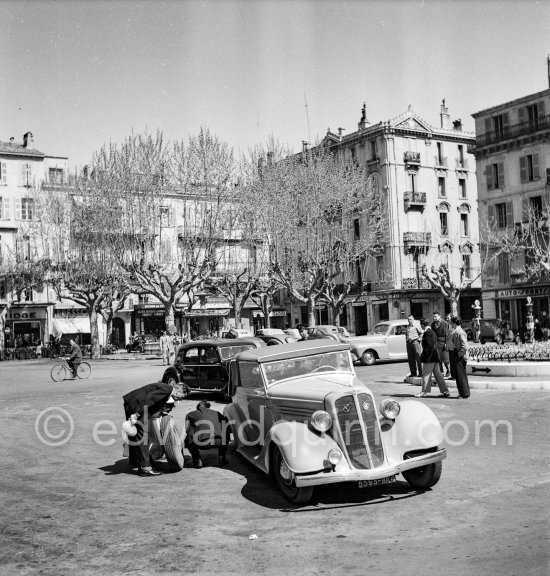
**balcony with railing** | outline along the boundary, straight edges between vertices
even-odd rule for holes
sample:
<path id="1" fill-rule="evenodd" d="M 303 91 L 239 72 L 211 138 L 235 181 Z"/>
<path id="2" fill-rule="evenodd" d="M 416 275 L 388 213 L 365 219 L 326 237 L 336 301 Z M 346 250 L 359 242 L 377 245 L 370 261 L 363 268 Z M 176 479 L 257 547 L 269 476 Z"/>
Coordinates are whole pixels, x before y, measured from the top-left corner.
<path id="1" fill-rule="evenodd" d="M 414 165 L 420 165 L 421 161 L 420 154 L 419 152 L 415 152 L 408 151 L 404 152 L 404 160 L 405 164 Z"/>
<path id="2" fill-rule="evenodd" d="M 426 192 L 410 191 L 406 191 L 404 194 L 404 207 L 405 213 L 412 209 L 418 209 L 422 212 L 426 206 L 427 198 Z"/>
<path id="3" fill-rule="evenodd" d="M 432 288 L 431 284 L 424 278 L 419 278 L 414 277 L 410 278 L 402 278 L 402 289 L 406 290 L 409 289 L 428 289 Z"/>
<path id="4" fill-rule="evenodd" d="M 505 126 L 497 130 L 493 130 L 477 136 L 476 141 L 477 147 L 484 146 L 511 139 L 521 136 L 534 134 L 541 131 L 550 129 L 550 115 L 546 115 L 509 126 Z"/>
<path id="5" fill-rule="evenodd" d="M 403 243 L 405 252 L 426 252 L 431 246 L 431 232 L 403 232 Z"/>

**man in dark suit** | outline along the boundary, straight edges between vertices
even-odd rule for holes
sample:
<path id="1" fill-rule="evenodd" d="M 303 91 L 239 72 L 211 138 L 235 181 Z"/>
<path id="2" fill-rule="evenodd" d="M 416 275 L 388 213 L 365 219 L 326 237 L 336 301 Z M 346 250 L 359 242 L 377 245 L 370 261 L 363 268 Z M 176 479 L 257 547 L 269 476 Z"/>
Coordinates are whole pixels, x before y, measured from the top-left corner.
<path id="1" fill-rule="evenodd" d="M 210 408 L 210 403 L 206 400 L 201 400 L 198 404 L 196 410 L 187 414 L 186 419 L 186 431 L 185 446 L 189 451 L 193 459 L 193 464 L 195 468 L 202 468 L 203 464 L 200 458 L 200 449 L 206 449 L 218 447 L 219 464 L 223 466 L 228 463 L 225 456 L 228 448 L 230 429 L 226 418 L 219 412 Z"/>
<path id="2" fill-rule="evenodd" d="M 431 391 L 432 381 L 432 373 L 440 390 L 442 397 L 449 397 L 450 395 L 444 378 L 439 367 L 440 358 L 437 345 L 437 337 L 434 331 L 430 326 L 427 320 L 424 318 L 420 321 L 421 326 L 424 331 L 422 338 L 422 349 L 421 360 L 423 365 L 422 376 L 423 381 L 422 392 L 416 395 L 418 397 L 425 397 Z"/>

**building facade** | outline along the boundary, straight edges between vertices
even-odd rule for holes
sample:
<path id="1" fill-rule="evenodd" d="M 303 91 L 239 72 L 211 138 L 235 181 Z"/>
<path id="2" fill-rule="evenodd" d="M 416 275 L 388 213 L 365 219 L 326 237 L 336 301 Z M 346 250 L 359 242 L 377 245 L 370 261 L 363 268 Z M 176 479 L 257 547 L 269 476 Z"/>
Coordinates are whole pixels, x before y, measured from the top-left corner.
<path id="1" fill-rule="evenodd" d="M 19 144 L 12 138 L 8 141 L 0 141 L 0 269 L 8 267 L 10 263 L 30 259 L 34 250 L 30 231 L 35 218 L 34 201 L 34 191 L 38 185 L 62 186 L 66 183 L 68 176 L 68 158 L 48 155 L 36 149 L 32 133 L 27 132 Z M 2 329 L 6 346 L 34 344 L 48 340 L 48 334 L 52 331 L 58 303 L 52 291 L 45 286 L 42 290 L 25 290 L 22 300 L 11 302 L 12 297 L 4 280 L 0 280 L 0 312 L 2 316 Z"/>
<path id="2" fill-rule="evenodd" d="M 481 283 L 479 276 L 481 267 L 479 245 L 475 158 L 471 151 L 475 143 L 475 134 L 463 132 L 461 120 L 452 123 L 444 100 L 441 106 L 439 127 L 432 126 L 411 109 L 392 120 L 372 124 L 367 121 L 365 106 L 356 131 L 344 136 L 341 128 L 338 134 L 328 131 L 322 143 L 336 152 L 346 154 L 355 164 L 367 166 L 370 182 L 384 196 L 387 208 L 388 228 L 387 241 L 375 259 L 358 267 L 357 282 L 364 287 L 361 293 L 350 295 L 340 322 L 352 333 L 363 334 L 379 321 L 405 317 L 411 313 L 417 318 L 428 316 L 433 310 L 448 311 L 449 306 L 441 292 L 433 288 L 422 275 L 422 268 L 447 264 L 453 280 L 459 283 L 462 276 L 473 281 L 463 282 L 459 314 L 466 320 L 473 316 L 472 305 L 480 293 Z M 333 322 L 327 311 L 320 307 L 318 319 Z M 355 234 L 359 234 L 367 222 L 361 222 Z M 291 316 L 296 320 L 297 310 Z"/>
<path id="3" fill-rule="evenodd" d="M 550 88 L 530 95 L 483 110 L 472 115 L 475 120 L 477 137 L 476 152 L 477 172 L 480 218 L 497 234 L 518 235 L 535 218 L 543 242 L 548 242 L 548 209 L 550 202 Z M 527 298 L 531 298 L 534 316 L 547 324 L 550 314 L 550 277 L 545 272 L 534 281 L 524 274 L 526 261 L 530 256 L 528 250 L 513 259 L 506 253 L 501 254 L 487 266 L 483 276 L 483 317 L 488 318 L 498 318 L 508 321 L 513 329 L 521 330 L 525 327 L 527 314 Z"/>

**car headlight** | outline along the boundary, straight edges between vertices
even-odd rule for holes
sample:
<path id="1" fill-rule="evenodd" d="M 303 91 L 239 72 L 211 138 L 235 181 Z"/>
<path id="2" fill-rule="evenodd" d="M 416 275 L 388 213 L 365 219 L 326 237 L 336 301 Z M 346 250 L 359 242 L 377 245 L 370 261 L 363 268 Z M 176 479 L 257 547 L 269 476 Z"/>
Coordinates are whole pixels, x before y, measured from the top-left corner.
<path id="1" fill-rule="evenodd" d="M 335 466 L 341 462 L 343 457 L 341 450 L 333 448 L 329 451 L 327 459 L 333 466 Z"/>
<path id="2" fill-rule="evenodd" d="M 387 399 L 382 402 L 381 411 L 386 418 L 391 419 L 395 419 L 399 415 L 400 411 L 400 406 L 398 402 L 390 399 Z"/>
<path id="3" fill-rule="evenodd" d="M 318 410 L 312 414 L 311 419 L 311 423 L 314 429 L 320 432 L 325 432 L 331 428 L 332 424 L 332 418 L 329 413 L 323 410 Z"/>

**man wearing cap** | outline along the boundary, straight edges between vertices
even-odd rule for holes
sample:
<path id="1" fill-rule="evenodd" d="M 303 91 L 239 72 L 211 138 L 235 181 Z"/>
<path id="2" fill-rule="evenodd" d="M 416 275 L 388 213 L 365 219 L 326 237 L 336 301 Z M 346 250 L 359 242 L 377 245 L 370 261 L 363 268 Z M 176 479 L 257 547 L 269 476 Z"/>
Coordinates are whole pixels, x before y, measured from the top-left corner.
<path id="1" fill-rule="evenodd" d="M 226 465 L 228 462 L 225 456 L 228 448 L 229 438 L 229 428 L 227 420 L 220 412 L 210 409 L 210 404 L 207 400 L 202 400 L 197 404 L 197 409 L 186 416 L 186 432 L 185 445 L 189 451 L 193 459 L 193 464 L 195 468 L 201 468 L 203 464 L 200 457 L 200 449 L 206 449 L 218 447 L 219 465 Z"/>
<path id="2" fill-rule="evenodd" d="M 71 369 L 73 378 L 75 378 L 77 374 L 78 367 L 82 361 L 82 353 L 80 347 L 76 343 L 74 339 L 70 339 L 70 347 L 71 345 L 69 356 L 67 363 Z"/>

